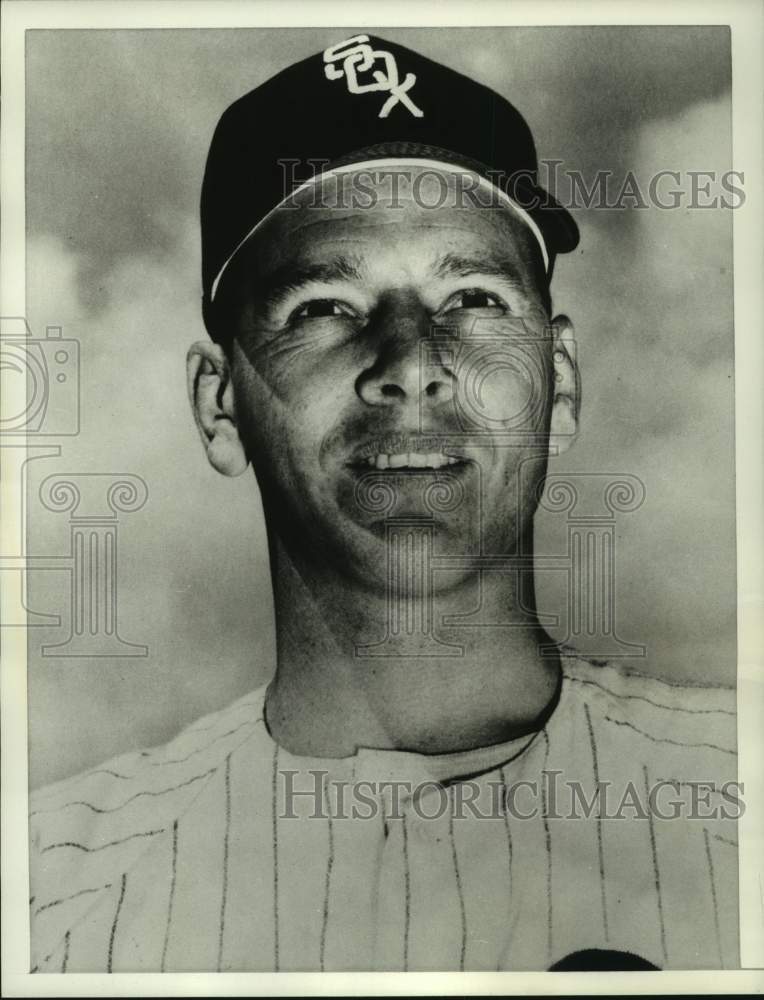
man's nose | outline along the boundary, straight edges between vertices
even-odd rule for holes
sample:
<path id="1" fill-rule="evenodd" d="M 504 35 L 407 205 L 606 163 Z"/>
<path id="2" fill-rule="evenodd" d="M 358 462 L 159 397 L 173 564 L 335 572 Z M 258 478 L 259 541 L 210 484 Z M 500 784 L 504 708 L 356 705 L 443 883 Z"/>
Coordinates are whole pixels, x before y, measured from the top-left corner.
<path id="1" fill-rule="evenodd" d="M 423 306 L 408 302 L 388 305 L 374 316 L 366 332 L 373 351 L 368 364 L 356 380 L 356 392 L 365 403 L 373 406 L 434 408 L 451 400 L 454 392 L 454 376 L 449 366 L 450 353 L 439 349 L 432 337 L 432 320 Z"/>

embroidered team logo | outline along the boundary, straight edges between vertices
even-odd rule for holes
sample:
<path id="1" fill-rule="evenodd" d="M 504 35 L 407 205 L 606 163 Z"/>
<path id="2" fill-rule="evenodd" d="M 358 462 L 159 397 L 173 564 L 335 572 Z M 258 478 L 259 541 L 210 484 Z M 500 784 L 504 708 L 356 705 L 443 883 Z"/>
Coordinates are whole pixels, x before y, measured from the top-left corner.
<path id="1" fill-rule="evenodd" d="M 357 35 L 327 48 L 323 53 L 325 77 L 330 80 L 339 80 L 344 76 L 350 93 L 359 94 L 375 91 L 390 93 L 379 113 L 379 118 L 386 118 L 397 104 L 402 104 L 416 117 L 423 117 L 425 113 L 410 99 L 409 92 L 416 81 L 415 73 L 408 73 L 401 82 L 394 54 L 384 50 L 374 50 L 369 43 L 369 36 Z M 370 72 L 374 82 L 360 82 L 357 74 Z"/>

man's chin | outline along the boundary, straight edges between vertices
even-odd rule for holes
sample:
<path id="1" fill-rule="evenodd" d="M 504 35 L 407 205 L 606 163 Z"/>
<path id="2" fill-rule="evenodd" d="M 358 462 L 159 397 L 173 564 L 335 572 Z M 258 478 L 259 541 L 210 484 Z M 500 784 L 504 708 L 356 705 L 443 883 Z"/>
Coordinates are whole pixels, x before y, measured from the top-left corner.
<path id="1" fill-rule="evenodd" d="M 391 586 L 423 588 L 432 592 L 442 589 L 449 590 L 458 582 L 474 573 L 470 558 L 478 555 L 479 547 L 475 530 L 476 520 L 465 517 L 431 516 L 424 518 L 420 512 L 403 510 L 394 517 L 368 519 L 348 525 L 341 543 L 342 553 L 336 561 L 339 570 L 365 588 L 387 592 Z M 445 572 L 437 565 L 443 557 L 456 557 L 456 563 Z"/>

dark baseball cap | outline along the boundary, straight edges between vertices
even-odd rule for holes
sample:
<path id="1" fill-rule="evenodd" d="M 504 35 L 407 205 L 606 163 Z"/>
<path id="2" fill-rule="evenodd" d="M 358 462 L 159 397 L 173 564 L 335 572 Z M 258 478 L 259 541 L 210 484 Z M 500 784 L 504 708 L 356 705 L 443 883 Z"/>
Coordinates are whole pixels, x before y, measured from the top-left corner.
<path id="1" fill-rule="evenodd" d="M 524 118 L 507 100 L 486 87 L 403 46 L 360 33 L 290 66 L 236 101 L 223 113 L 211 141 L 202 188 L 201 211 L 203 299 L 206 313 L 228 265 L 265 217 L 300 186 L 348 165 L 382 161 L 419 161 L 463 169 L 490 183 L 519 212 L 538 238 L 550 274 L 556 254 L 574 250 L 580 235 L 571 215 L 537 184 L 538 165 L 533 138 Z"/>

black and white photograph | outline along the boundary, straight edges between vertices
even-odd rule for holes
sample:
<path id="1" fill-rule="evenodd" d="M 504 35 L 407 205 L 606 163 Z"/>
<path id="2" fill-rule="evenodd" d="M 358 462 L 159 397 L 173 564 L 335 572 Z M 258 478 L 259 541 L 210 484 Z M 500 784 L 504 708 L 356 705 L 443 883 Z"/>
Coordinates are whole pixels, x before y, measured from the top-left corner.
<path id="1" fill-rule="evenodd" d="M 761 164 L 748 158 L 762 119 L 740 129 L 742 36 L 762 23 L 762 7 L 742 2 L 693 21 L 690 5 L 655 24 L 612 3 L 618 19 L 546 17 L 470 16 L 462 3 L 407 26 L 365 6 L 279 18 L 274 4 L 170 4 L 167 25 L 139 5 L 60 5 L 18 30 L 3 136 L 4 214 L 20 245 L 3 244 L 1 455 L 6 498 L 2 550 L 4 673 L 5 762 L 24 760 L 4 798 L 5 846 L 10 794 L 20 860 L 3 877 L 25 909 L 13 909 L 15 989 L 60 996 L 79 975 L 162 974 L 168 991 L 179 973 L 356 973 L 465 974 L 424 992 L 468 991 L 469 973 L 497 973 L 491 991 L 519 992 L 515 973 L 616 974 L 653 972 L 739 975 L 740 993 L 763 988 L 761 729 L 764 671 L 759 633 L 761 512 L 748 509 L 761 464 L 760 397 L 742 420 L 761 350 L 761 236 L 740 248 L 761 199 Z M 680 980 L 658 976 L 644 988 L 674 993 Z M 549 977 L 554 993 L 583 978 Z M 6 3 L 21 20 L 39 5 Z"/>

